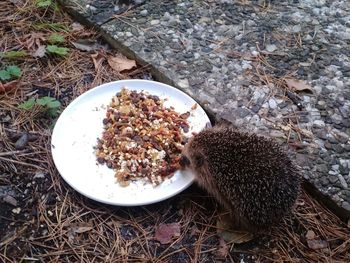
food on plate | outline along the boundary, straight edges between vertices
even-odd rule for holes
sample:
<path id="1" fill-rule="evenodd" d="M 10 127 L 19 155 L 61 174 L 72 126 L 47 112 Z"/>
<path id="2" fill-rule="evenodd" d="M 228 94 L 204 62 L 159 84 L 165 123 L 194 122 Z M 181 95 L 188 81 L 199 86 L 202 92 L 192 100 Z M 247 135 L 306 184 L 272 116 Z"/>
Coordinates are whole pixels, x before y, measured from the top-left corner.
<path id="1" fill-rule="evenodd" d="M 188 121 L 191 112 L 186 112 L 181 114 L 175 111 L 174 107 L 164 107 L 164 101 L 157 96 L 148 93 L 144 91 L 139 92 L 124 88 L 114 96 L 107 108 L 107 112 L 103 121 L 104 129 L 101 137 L 97 139 L 97 144 L 95 147 L 95 153 L 99 164 L 104 164 L 115 171 L 115 177 L 121 186 L 125 186 L 129 185 L 130 181 L 143 180 L 157 186 L 166 179 L 172 177 L 175 171 L 179 169 L 179 161 L 182 150 L 187 141 L 185 134 L 189 133 L 190 127 Z"/>

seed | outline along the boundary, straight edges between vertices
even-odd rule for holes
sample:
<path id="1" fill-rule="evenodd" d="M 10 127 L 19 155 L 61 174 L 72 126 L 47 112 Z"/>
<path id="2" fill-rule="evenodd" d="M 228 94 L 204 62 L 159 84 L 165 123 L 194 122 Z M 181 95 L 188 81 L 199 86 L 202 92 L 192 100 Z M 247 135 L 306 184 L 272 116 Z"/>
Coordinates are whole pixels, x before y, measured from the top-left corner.
<path id="1" fill-rule="evenodd" d="M 98 163 L 103 164 L 104 164 L 105 161 L 104 158 L 100 157 L 97 158 Z"/>

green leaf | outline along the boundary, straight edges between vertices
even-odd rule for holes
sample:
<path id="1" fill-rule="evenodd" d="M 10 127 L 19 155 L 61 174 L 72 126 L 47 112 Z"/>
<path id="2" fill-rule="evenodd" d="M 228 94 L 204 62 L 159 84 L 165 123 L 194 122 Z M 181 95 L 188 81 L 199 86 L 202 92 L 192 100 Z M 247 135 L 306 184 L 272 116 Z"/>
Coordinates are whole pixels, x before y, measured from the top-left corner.
<path id="1" fill-rule="evenodd" d="M 46 49 L 49 53 L 58 55 L 63 56 L 67 54 L 69 49 L 68 48 L 60 47 L 59 47 L 55 45 L 48 45 Z"/>
<path id="2" fill-rule="evenodd" d="M 59 112 L 59 108 L 50 108 L 47 110 L 47 114 L 52 117 L 56 117 L 57 116 Z"/>
<path id="3" fill-rule="evenodd" d="M 10 80 L 11 78 L 11 76 L 9 72 L 5 70 L 1 70 L 0 73 L 0 79 L 3 80 Z"/>
<path id="4" fill-rule="evenodd" d="M 32 98 L 28 99 L 28 100 L 24 102 L 19 105 L 18 104 L 18 108 L 28 110 L 32 108 L 33 108 L 33 107 L 35 104 L 35 99 L 33 98 Z"/>
<path id="5" fill-rule="evenodd" d="M 45 106 L 48 108 L 59 108 L 61 105 L 59 101 L 54 98 L 47 96 L 45 97 L 43 97 L 36 100 L 36 102 L 38 105 Z"/>
<path id="6" fill-rule="evenodd" d="M 4 52 L 0 52 L 0 56 L 1 58 L 14 59 L 27 56 L 27 55 L 26 51 L 22 51 L 24 50 L 20 51 L 12 51 Z"/>
<path id="7" fill-rule="evenodd" d="M 12 76 L 18 78 L 20 77 L 22 73 L 20 68 L 18 66 L 14 65 L 10 66 L 9 65 L 6 69 L 7 72 Z"/>
<path id="8" fill-rule="evenodd" d="M 52 3 L 52 1 L 50 0 L 38 0 L 36 3 L 37 7 L 49 7 Z"/>
<path id="9" fill-rule="evenodd" d="M 50 108 L 58 108 L 62 105 L 61 104 L 58 100 L 53 100 L 55 101 L 51 101 L 47 103 L 47 107 Z"/>
<path id="10" fill-rule="evenodd" d="M 38 98 L 36 101 L 37 104 L 43 106 L 45 106 L 49 104 L 47 103 L 51 103 L 50 102 L 55 100 L 54 98 L 47 96 L 46 97 Z"/>
<path id="11" fill-rule="evenodd" d="M 64 43 L 65 41 L 64 35 L 63 37 L 62 35 L 55 33 L 54 33 L 50 35 L 48 41 L 51 43 Z"/>

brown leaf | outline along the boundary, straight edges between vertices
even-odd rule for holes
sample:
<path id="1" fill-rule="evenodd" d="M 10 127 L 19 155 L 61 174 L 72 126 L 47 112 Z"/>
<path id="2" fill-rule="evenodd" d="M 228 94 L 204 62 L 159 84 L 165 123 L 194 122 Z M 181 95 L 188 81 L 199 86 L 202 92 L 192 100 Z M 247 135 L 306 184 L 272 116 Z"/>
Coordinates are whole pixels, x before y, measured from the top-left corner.
<path id="1" fill-rule="evenodd" d="M 39 57 L 41 58 L 45 56 L 46 50 L 45 48 L 47 47 L 44 45 L 40 45 L 37 49 L 33 55 L 35 57 Z"/>
<path id="2" fill-rule="evenodd" d="M 96 53 L 91 55 L 94 65 L 96 71 L 99 71 L 100 67 L 101 67 L 103 62 L 105 59 L 105 57 L 100 53 Z"/>
<path id="3" fill-rule="evenodd" d="M 108 63 L 115 71 L 120 72 L 127 70 L 129 70 L 137 66 L 135 60 L 131 60 L 127 58 L 121 56 L 117 56 L 113 57 L 114 56 L 109 56 L 107 62 L 108 60 Z"/>
<path id="4" fill-rule="evenodd" d="M 328 242 L 323 240 L 307 240 L 307 243 L 308 247 L 315 250 L 320 249 L 327 248 L 328 246 Z"/>
<path id="5" fill-rule="evenodd" d="M 217 254 L 219 257 L 226 258 L 227 254 L 228 256 L 229 248 L 226 243 L 224 239 L 222 238 L 220 238 L 219 245 L 217 252 Z"/>
<path id="6" fill-rule="evenodd" d="M 305 237 L 308 239 L 306 240 L 311 240 L 315 239 L 316 235 L 315 235 L 314 231 L 310 230 L 308 230 Z"/>
<path id="7" fill-rule="evenodd" d="M 76 48 L 82 51 L 91 51 L 103 48 L 103 46 L 99 45 L 96 41 L 88 39 L 77 39 L 77 41 L 71 41 L 71 42 L 75 47 Z"/>
<path id="8" fill-rule="evenodd" d="M 79 31 L 84 29 L 84 28 L 80 23 L 76 22 L 75 22 L 71 24 L 72 30 L 75 31 Z"/>
<path id="9" fill-rule="evenodd" d="M 4 202 L 9 204 L 13 206 L 17 206 L 18 204 L 17 200 L 13 197 L 9 195 L 5 195 L 3 198 L 3 200 Z"/>
<path id="10" fill-rule="evenodd" d="M 171 242 L 173 237 L 179 237 L 181 232 L 180 231 L 180 227 L 179 223 L 172 223 L 170 224 L 160 224 L 157 228 L 155 232 L 155 240 L 159 241 L 162 244 L 167 244 Z"/>
<path id="11" fill-rule="evenodd" d="M 217 232 L 220 237 L 224 240 L 229 243 L 234 243 L 238 244 L 243 243 L 250 241 L 254 238 L 254 236 L 251 232 L 237 231 L 232 229 L 231 220 L 229 216 L 220 216 L 217 221 Z"/>
<path id="12" fill-rule="evenodd" d="M 349 218 L 347 223 L 347 227 L 350 228 L 350 218 Z"/>
<path id="13" fill-rule="evenodd" d="M 313 91 L 311 87 L 303 81 L 289 78 L 286 78 L 285 81 L 287 85 L 291 90 L 296 91 L 305 91 L 310 92 L 312 93 Z"/>
<path id="14" fill-rule="evenodd" d="M 3 85 L 0 81 L 0 93 L 8 92 L 11 91 L 17 87 L 18 81 L 16 80 L 8 82 L 4 84 Z"/>
<path id="15" fill-rule="evenodd" d="M 72 224 L 71 226 L 71 230 L 75 233 L 82 233 L 92 230 L 93 228 L 90 224 L 84 223 L 80 223 L 82 224 Z"/>

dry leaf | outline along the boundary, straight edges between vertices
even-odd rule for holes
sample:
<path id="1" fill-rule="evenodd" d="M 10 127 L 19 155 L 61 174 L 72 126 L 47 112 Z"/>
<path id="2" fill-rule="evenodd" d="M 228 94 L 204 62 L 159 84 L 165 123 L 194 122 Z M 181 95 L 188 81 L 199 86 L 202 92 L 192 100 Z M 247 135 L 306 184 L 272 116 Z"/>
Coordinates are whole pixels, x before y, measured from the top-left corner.
<path id="1" fill-rule="evenodd" d="M 108 59 L 108 63 L 115 71 L 120 72 L 127 70 L 129 70 L 137 66 L 135 60 L 131 60 L 127 58 L 125 58 L 121 56 L 114 56 L 116 57 L 109 56 Z"/>
<path id="2" fill-rule="evenodd" d="M 71 226 L 71 230 L 75 233 L 82 233 L 92 230 L 93 228 L 92 226 L 86 223 L 82 223 L 82 224 L 73 225 Z"/>
<path id="3" fill-rule="evenodd" d="M 72 30 L 75 31 L 79 31 L 84 29 L 84 28 L 80 23 L 76 22 L 75 22 L 71 24 Z"/>
<path id="4" fill-rule="evenodd" d="M 0 81 L 0 94 L 6 92 L 10 91 L 16 88 L 18 83 L 18 81 L 16 80 L 8 82 L 4 84 L 3 85 Z"/>
<path id="5" fill-rule="evenodd" d="M 328 242 L 323 240 L 307 240 L 307 243 L 308 247 L 315 250 L 320 249 L 327 248 L 328 246 Z"/>
<path id="6" fill-rule="evenodd" d="M 91 55 L 94 65 L 96 71 L 98 71 L 102 65 L 102 64 L 105 59 L 105 57 L 100 53 L 96 53 Z"/>
<path id="7" fill-rule="evenodd" d="M 217 254 L 219 257 L 226 258 L 227 254 L 228 256 L 229 248 L 226 243 L 224 239 L 222 238 L 220 238 L 219 245 L 217 252 Z"/>
<path id="8" fill-rule="evenodd" d="M 46 50 L 45 48 L 47 47 L 44 45 L 40 45 L 33 55 L 35 57 L 39 57 L 41 58 L 45 56 Z"/>
<path id="9" fill-rule="evenodd" d="M 179 237 L 181 232 L 180 231 L 180 227 L 179 223 L 172 223 L 170 224 L 160 224 L 156 230 L 155 233 L 155 240 L 159 241 L 162 244 L 167 244 L 171 242 L 173 237 Z"/>
<path id="10" fill-rule="evenodd" d="M 18 204 L 17 200 L 13 197 L 9 195 L 5 195 L 3 198 L 3 200 L 4 202 L 9 204 L 13 206 L 17 206 Z"/>
<path id="11" fill-rule="evenodd" d="M 71 42 L 74 46 L 76 48 L 82 51 L 91 51 L 96 50 L 102 48 L 102 46 L 100 45 L 95 41 L 87 39 L 78 39 L 76 42 L 72 41 Z"/>
<path id="12" fill-rule="evenodd" d="M 316 235 L 315 235 L 314 231 L 310 230 L 308 230 L 305 237 L 309 240 L 311 240 L 315 239 Z"/>
<path id="13" fill-rule="evenodd" d="M 291 90 L 296 91 L 305 91 L 310 92 L 312 93 L 313 91 L 311 87 L 303 81 L 293 79 L 289 78 L 288 78 L 286 79 L 285 80 L 287 85 Z"/>
<path id="14" fill-rule="evenodd" d="M 249 232 L 239 231 L 233 230 L 232 227 L 230 217 L 226 215 L 227 216 L 220 216 L 217 221 L 217 232 L 219 236 L 229 243 L 234 243 L 238 244 L 243 243 L 250 241 L 254 238 L 253 234 Z"/>

